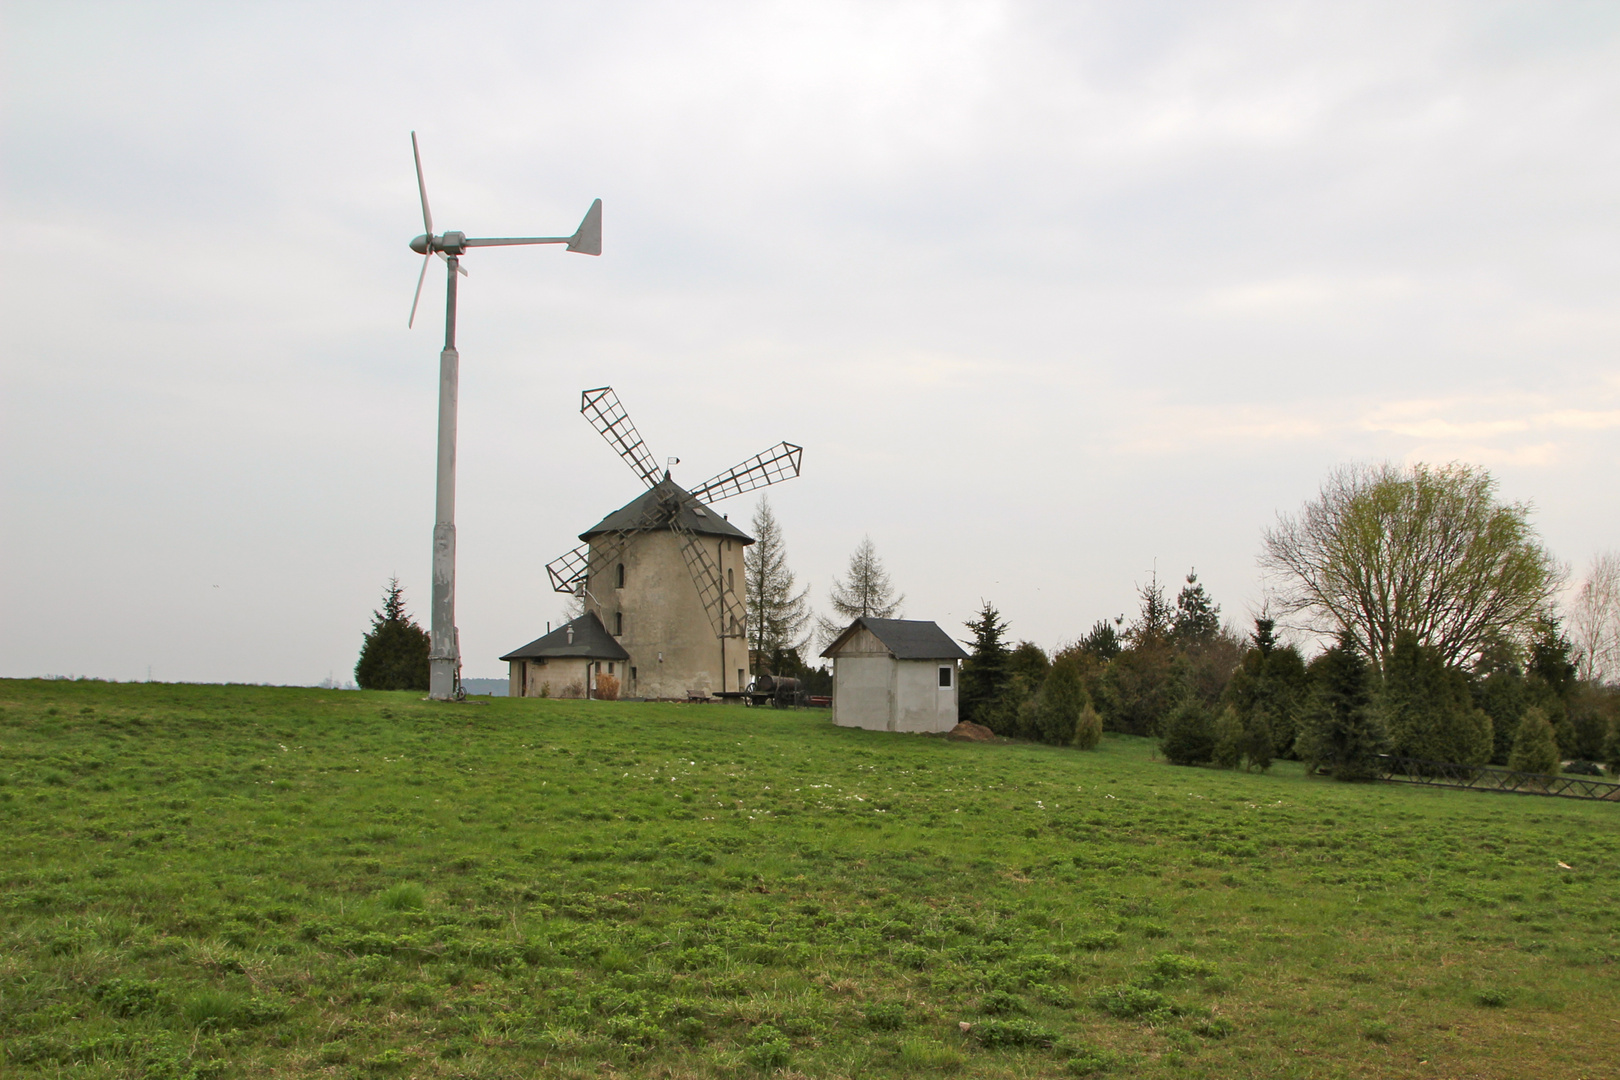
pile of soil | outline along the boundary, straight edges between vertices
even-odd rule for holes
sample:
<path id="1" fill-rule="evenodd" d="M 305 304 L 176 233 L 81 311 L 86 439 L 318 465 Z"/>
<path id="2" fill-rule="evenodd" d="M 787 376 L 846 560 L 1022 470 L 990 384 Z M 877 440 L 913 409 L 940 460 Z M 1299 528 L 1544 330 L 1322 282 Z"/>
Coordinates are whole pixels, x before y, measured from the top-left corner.
<path id="1" fill-rule="evenodd" d="M 963 720 L 947 733 L 948 738 L 982 742 L 995 741 L 996 735 L 987 727 Z"/>

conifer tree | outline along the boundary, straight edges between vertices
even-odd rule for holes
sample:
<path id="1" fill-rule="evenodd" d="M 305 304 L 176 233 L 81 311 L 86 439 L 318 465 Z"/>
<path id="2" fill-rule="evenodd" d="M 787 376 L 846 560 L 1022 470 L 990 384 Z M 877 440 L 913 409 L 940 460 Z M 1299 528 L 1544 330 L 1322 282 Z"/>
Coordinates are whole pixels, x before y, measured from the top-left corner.
<path id="1" fill-rule="evenodd" d="M 1087 634 L 1078 644 L 1079 650 L 1090 654 L 1105 664 L 1118 656 L 1122 648 L 1120 636 L 1113 625 L 1106 620 L 1098 620 Z"/>
<path id="2" fill-rule="evenodd" d="M 412 621 L 404 609 L 403 592 L 397 578 L 391 578 L 385 591 L 383 609 L 373 612 L 372 628 L 364 637 L 355 672 L 356 682 L 362 689 L 427 691 L 429 687 L 429 635 Z"/>
<path id="3" fill-rule="evenodd" d="M 1243 732 L 1242 741 L 1242 750 L 1246 769 L 1269 770 L 1275 753 L 1272 732 L 1276 725 L 1271 716 L 1269 706 L 1263 703 L 1242 719 Z"/>
<path id="4" fill-rule="evenodd" d="M 1620 721 L 1614 721 L 1605 744 L 1604 759 L 1611 776 L 1620 775 Z"/>
<path id="5" fill-rule="evenodd" d="M 1365 780 L 1376 774 L 1377 758 L 1387 743 L 1387 737 L 1372 708 L 1371 670 L 1347 633 L 1341 633 L 1336 643 L 1311 664 L 1313 684 L 1301 731 L 1301 755 L 1315 768 L 1325 768 L 1340 780 Z"/>
<path id="6" fill-rule="evenodd" d="M 999 709 L 1011 679 L 1008 663 L 1009 652 L 1005 642 L 1007 624 L 991 602 L 983 601 L 978 617 L 964 624 L 972 633 L 972 640 L 964 643 L 970 645 L 970 656 L 963 664 L 959 694 L 959 714 L 961 719 L 996 729 L 1008 727 Z"/>
<path id="7" fill-rule="evenodd" d="M 1241 718 L 1231 705 L 1221 711 L 1214 724 L 1214 746 L 1211 761 L 1217 767 L 1225 769 L 1237 769 L 1244 761 L 1244 726 Z"/>
<path id="8" fill-rule="evenodd" d="M 797 662 L 782 664 L 806 642 L 805 628 L 810 619 L 807 601 L 809 586 L 796 592 L 794 574 L 787 565 L 785 545 L 780 526 L 766 498 L 762 497 L 755 509 L 751 525 L 755 543 L 744 548 L 745 577 L 749 646 L 753 669 L 756 674 L 767 668 L 777 674 L 793 674 L 803 665 Z"/>
<path id="9" fill-rule="evenodd" d="M 1103 732 L 1103 724 L 1102 719 L 1088 699 L 1082 708 L 1076 724 L 1072 745 L 1081 750 L 1093 750 L 1099 745 Z"/>
<path id="10" fill-rule="evenodd" d="M 1490 717 L 1477 707 L 1463 673 L 1447 666 L 1438 650 L 1420 644 L 1415 633 L 1405 629 L 1397 635 L 1385 663 L 1378 707 L 1395 755 L 1428 761 L 1479 764 L 1488 761 L 1493 751 Z"/>
<path id="11" fill-rule="evenodd" d="M 1175 641 L 1184 647 L 1208 643 L 1220 633 L 1220 608 L 1209 596 L 1203 585 L 1198 582 L 1196 572 L 1190 571 L 1176 601 L 1176 609 L 1172 617 L 1171 634 Z"/>
<path id="12" fill-rule="evenodd" d="M 1168 715 L 1158 748 L 1169 763 L 1180 765 L 1194 765 L 1208 763 L 1215 753 L 1215 736 L 1213 723 L 1207 709 L 1195 698 L 1188 696 Z"/>
<path id="13" fill-rule="evenodd" d="M 1508 767 L 1514 770 L 1531 773 L 1551 775 L 1559 771 L 1560 758 L 1553 728 L 1543 710 L 1537 707 L 1527 709 L 1515 735 L 1513 747 L 1508 760 Z"/>
<path id="14" fill-rule="evenodd" d="M 1041 741 L 1057 745 L 1066 745 L 1073 742 L 1082 710 L 1088 703 L 1078 664 L 1073 658 L 1064 658 L 1053 664 L 1036 697 L 1036 727 Z"/>
<path id="15" fill-rule="evenodd" d="M 834 579 L 829 594 L 830 604 L 837 618 L 818 617 L 818 633 L 824 642 L 830 642 L 857 617 L 898 618 L 905 594 L 896 595 L 889 575 L 877 554 L 870 537 L 866 537 L 851 555 L 846 575 L 843 579 Z"/>

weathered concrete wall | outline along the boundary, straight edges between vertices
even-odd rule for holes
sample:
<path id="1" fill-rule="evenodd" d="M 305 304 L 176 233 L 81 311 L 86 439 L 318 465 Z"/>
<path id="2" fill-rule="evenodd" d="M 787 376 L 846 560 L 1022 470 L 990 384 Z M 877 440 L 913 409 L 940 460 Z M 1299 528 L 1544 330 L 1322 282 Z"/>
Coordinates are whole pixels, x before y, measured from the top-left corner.
<path id="1" fill-rule="evenodd" d="M 834 658 L 834 722 L 838 725 L 899 732 L 945 732 L 956 726 L 958 716 L 956 664 L 952 661 L 918 660 L 895 660 L 869 631 L 862 630 L 848 640 Z M 952 667 L 951 687 L 938 686 L 939 668 Z"/>
<path id="2" fill-rule="evenodd" d="M 895 703 L 895 723 L 892 730 L 907 732 L 947 732 L 957 724 L 956 675 L 953 661 L 917 660 L 894 661 Z M 947 665 L 953 668 L 950 687 L 938 687 L 939 668 Z"/>
<path id="3" fill-rule="evenodd" d="M 515 697 L 564 697 L 576 685 L 581 693 L 591 685 L 588 661 L 581 659 L 509 660 L 509 694 Z M 541 688 L 548 685 L 549 693 Z"/>
<path id="4" fill-rule="evenodd" d="M 892 683 L 893 661 L 887 656 L 856 656 L 840 655 L 834 658 L 834 724 L 876 730 L 893 730 Z"/>
<path id="5" fill-rule="evenodd" d="M 679 536 L 669 531 L 638 534 L 611 564 L 606 559 L 612 541 L 605 537 L 593 539 L 586 602 L 612 634 L 631 656 L 626 665 L 635 674 L 621 679 L 621 697 L 685 699 L 691 690 L 707 694 L 723 690 L 738 691 L 746 681 L 747 656 L 745 630 L 743 543 L 704 535 L 697 540 L 720 565 L 722 581 L 726 581 L 726 639 L 717 637 L 680 550 Z M 624 586 L 619 588 L 617 566 L 624 564 Z"/>

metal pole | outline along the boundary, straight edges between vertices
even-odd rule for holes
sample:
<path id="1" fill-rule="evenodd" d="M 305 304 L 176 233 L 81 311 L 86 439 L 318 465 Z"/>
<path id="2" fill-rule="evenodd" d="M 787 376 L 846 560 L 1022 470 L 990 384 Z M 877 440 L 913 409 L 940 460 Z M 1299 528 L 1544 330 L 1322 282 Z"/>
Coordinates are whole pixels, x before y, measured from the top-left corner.
<path id="1" fill-rule="evenodd" d="M 440 378 L 436 510 L 433 543 L 429 697 L 435 700 L 455 700 L 459 695 L 459 645 L 454 616 L 455 534 L 454 515 L 459 355 L 455 345 L 458 257 L 449 255 L 445 344 L 440 356 Z"/>

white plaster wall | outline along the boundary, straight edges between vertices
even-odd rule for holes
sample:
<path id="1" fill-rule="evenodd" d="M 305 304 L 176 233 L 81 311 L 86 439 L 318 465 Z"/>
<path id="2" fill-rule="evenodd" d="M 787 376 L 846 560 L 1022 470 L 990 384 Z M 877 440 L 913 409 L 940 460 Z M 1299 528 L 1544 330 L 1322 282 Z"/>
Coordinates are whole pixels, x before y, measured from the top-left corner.
<path id="1" fill-rule="evenodd" d="M 833 718 L 835 724 L 872 730 L 894 730 L 892 703 L 892 661 L 886 656 L 841 656 L 834 657 L 834 703 Z"/>
<path id="2" fill-rule="evenodd" d="M 719 563 L 722 581 L 732 582 L 725 595 L 727 639 L 717 637 L 680 550 L 679 537 L 669 531 L 638 534 L 616 557 L 610 559 L 612 543 L 606 536 L 593 539 L 586 601 L 588 609 L 596 612 L 611 634 L 617 613 L 623 613 L 623 633 L 615 638 L 630 655 L 624 667 L 636 669 L 635 681 L 621 677 L 621 697 L 685 699 L 691 690 L 706 694 L 722 690 L 740 690 L 739 668 L 746 684 L 747 653 L 745 641 L 743 543 L 712 536 L 697 537 L 709 555 Z M 618 589 L 616 568 L 621 561 L 625 567 L 625 587 Z"/>
<path id="3" fill-rule="evenodd" d="M 947 732 L 956 725 L 955 676 L 954 670 L 951 688 L 938 687 L 938 671 L 941 666 L 951 665 L 951 661 L 921 660 L 894 661 L 894 683 L 895 721 L 890 730 L 905 732 Z"/>

